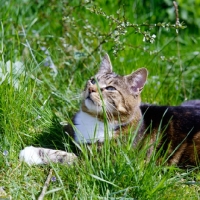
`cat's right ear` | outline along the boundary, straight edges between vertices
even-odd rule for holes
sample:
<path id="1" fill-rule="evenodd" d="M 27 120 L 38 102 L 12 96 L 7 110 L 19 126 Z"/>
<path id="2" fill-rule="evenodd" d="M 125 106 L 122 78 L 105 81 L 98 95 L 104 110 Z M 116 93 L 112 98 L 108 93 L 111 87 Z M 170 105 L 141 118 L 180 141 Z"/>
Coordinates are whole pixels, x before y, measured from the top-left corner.
<path id="1" fill-rule="evenodd" d="M 146 68 L 141 68 L 137 70 L 136 71 L 129 75 L 125 76 L 126 82 L 129 88 L 130 92 L 134 95 L 139 95 L 141 92 L 146 82 L 148 74 L 148 72 Z"/>
<path id="2" fill-rule="evenodd" d="M 105 54 L 101 62 L 99 71 L 98 72 L 99 74 L 112 73 L 112 65 L 108 54 Z"/>

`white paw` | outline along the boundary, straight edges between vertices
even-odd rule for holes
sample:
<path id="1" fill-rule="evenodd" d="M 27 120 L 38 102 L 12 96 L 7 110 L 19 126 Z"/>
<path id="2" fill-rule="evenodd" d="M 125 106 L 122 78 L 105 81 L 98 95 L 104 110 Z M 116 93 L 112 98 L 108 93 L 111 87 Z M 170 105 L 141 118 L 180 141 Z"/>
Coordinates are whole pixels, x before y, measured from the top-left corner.
<path id="1" fill-rule="evenodd" d="M 29 146 L 20 151 L 20 155 L 19 156 L 20 160 L 25 162 L 29 165 L 35 165 L 44 164 L 44 163 L 40 157 L 39 154 L 39 148 L 36 148 L 32 146 Z"/>

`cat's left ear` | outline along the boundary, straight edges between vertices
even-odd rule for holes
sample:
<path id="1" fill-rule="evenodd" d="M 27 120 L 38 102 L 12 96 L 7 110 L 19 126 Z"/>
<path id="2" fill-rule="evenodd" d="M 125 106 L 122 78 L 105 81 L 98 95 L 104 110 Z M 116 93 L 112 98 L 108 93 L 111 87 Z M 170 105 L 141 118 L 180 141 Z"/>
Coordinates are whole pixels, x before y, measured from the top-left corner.
<path id="1" fill-rule="evenodd" d="M 133 95 L 139 95 L 141 92 L 146 82 L 148 74 L 148 72 L 146 68 L 141 68 L 137 70 L 131 74 L 126 76 L 125 77 L 126 82 L 130 90 Z"/>
<path id="2" fill-rule="evenodd" d="M 108 73 L 112 73 L 112 65 L 108 54 L 105 54 L 101 62 L 99 71 L 97 72 L 101 74 Z"/>

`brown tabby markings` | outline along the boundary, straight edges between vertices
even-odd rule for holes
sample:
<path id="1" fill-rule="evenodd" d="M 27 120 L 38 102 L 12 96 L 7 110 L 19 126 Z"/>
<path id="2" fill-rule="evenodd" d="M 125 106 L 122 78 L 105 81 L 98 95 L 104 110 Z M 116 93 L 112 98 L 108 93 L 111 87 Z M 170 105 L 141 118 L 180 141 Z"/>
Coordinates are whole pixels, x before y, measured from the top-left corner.
<path id="1" fill-rule="evenodd" d="M 147 75 L 147 70 L 143 68 L 137 70 L 131 74 L 126 76 L 119 76 L 112 72 L 112 66 L 108 55 L 106 54 L 102 61 L 98 73 L 87 82 L 84 92 L 80 111 L 74 116 L 74 122 L 76 129 L 73 130 L 70 126 L 66 127 L 66 132 L 74 138 L 76 142 L 86 142 L 91 143 L 94 136 L 94 128 L 97 124 L 100 128 L 95 140 L 97 143 L 104 140 L 104 134 L 102 135 L 102 130 L 104 132 L 104 128 L 101 124 L 104 122 L 103 105 L 105 108 L 106 114 L 109 126 L 110 135 L 114 138 L 118 137 L 120 132 L 124 135 L 129 133 L 130 128 L 135 129 L 141 124 L 133 145 L 134 147 L 139 143 L 145 144 L 147 142 L 151 145 L 147 156 L 150 157 L 155 147 L 158 151 L 161 147 L 163 151 L 168 153 L 168 164 L 176 164 L 180 166 L 197 165 L 200 154 L 200 101 L 198 100 L 186 102 L 181 105 L 183 106 L 158 106 L 146 104 L 140 105 L 141 101 L 140 94 L 146 81 Z M 75 159 L 75 155 L 61 151 L 56 151 L 56 154 L 46 150 L 43 148 L 36 148 L 35 149 L 29 147 L 21 152 L 20 158 L 29 164 L 35 163 L 40 165 L 42 161 L 33 161 L 27 157 L 29 154 L 33 154 L 33 157 L 41 156 L 36 153 L 38 150 L 49 153 L 43 153 L 47 157 L 49 161 L 59 162 L 59 160 L 70 163 L 72 162 L 69 158 Z M 82 131 L 84 140 L 79 140 L 78 136 Z M 158 145 L 155 146 L 158 136 L 160 136 Z M 88 119 L 93 121 L 91 124 L 87 121 Z M 151 138 L 148 140 L 148 135 Z M 44 162 L 47 163 L 47 158 Z M 88 132 L 84 130 L 89 130 Z"/>
<path id="2" fill-rule="evenodd" d="M 146 135 L 154 136 L 153 140 L 155 143 L 155 136 L 158 132 L 159 128 L 161 128 L 162 137 L 161 137 L 159 145 L 155 148 L 159 149 L 162 145 L 162 151 L 167 152 L 169 157 L 168 164 L 176 164 L 180 166 L 187 167 L 185 166 L 193 165 L 193 166 L 198 164 L 198 158 L 200 155 L 200 109 L 196 107 L 191 106 L 165 106 L 145 105 L 141 105 L 141 110 L 144 115 L 143 124 L 144 129 L 147 129 Z M 146 128 L 151 124 L 151 130 Z M 142 132 L 137 133 L 142 135 Z"/>

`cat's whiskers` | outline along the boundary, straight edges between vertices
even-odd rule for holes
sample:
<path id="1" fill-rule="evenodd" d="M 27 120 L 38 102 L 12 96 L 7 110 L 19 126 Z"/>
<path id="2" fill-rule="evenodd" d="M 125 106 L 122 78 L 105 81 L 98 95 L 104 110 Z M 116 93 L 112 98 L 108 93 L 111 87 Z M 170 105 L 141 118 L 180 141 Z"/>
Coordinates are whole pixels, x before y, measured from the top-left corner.
<path id="1" fill-rule="evenodd" d="M 108 105 L 107 109 L 108 108 L 109 109 L 113 109 L 118 112 L 117 108 L 108 101 L 106 102 Z M 113 108 L 108 107 L 111 106 Z"/>
<path id="2" fill-rule="evenodd" d="M 113 122 L 114 118 L 113 111 L 114 108 L 118 113 L 118 111 L 111 103 L 107 101 L 106 104 L 107 102 L 106 111 L 109 122 Z"/>
<path id="3" fill-rule="evenodd" d="M 106 104 L 107 103 L 106 109 L 110 111 L 112 114 L 113 112 L 113 110 L 117 112 L 118 113 L 119 112 L 117 108 L 109 102 L 107 100 Z"/>
<path id="4" fill-rule="evenodd" d="M 112 123 L 113 115 L 110 111 L 106 111 L 106 113 L 107 119 L 109 123 Z"/>
<path id="5" fill-rule="evenodd" d="M 113 115 L 111 109 L 107 106 L 103 103 L 103 105 L 105 105 L 105 110 L 106 118 L 110 124 L 111 122 L 112 124 Z M 101 105 L 101 107 L 103 113 L 103 108 Z"/>

